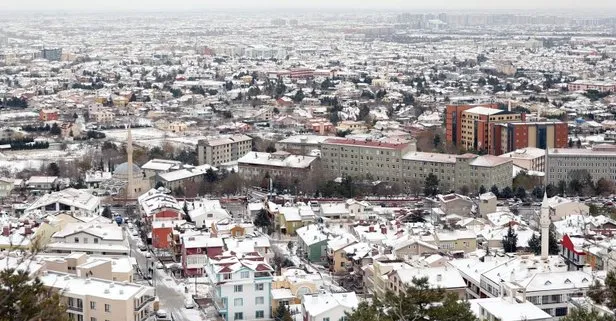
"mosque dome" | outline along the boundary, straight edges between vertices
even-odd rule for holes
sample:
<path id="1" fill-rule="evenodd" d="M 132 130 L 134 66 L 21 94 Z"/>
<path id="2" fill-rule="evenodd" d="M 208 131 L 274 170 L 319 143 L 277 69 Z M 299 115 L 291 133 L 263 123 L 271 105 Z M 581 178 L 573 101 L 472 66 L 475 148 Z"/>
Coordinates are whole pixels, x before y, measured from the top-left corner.
<path id="1" fill-rule="evenodd" d="M 113 176 L 114 178 L 123 179 L 128 179 L 129 166 L 127 162 L 120 164 L 115 168 L 113 172 Z M 133 164 L 132 167 L 132 172 L 133 178 L 136 178 L 141 177 L 142 173 L 141 172 L 141 168 L 137 165 Z"/>

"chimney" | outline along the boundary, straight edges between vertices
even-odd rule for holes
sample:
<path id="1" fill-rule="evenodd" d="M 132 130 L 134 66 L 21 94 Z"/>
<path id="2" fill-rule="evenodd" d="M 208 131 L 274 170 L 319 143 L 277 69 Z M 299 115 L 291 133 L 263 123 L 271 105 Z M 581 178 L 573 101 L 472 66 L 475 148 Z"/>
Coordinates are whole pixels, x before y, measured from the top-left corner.
<path id="1" fill-rule="evenodd" d="M 10 226 L 4 226 L 2 231 L 2 235 L 8 237 L 10 234 Z"/>
<path id="2" fill-rule="evenodd" d="M 29 226 L 25 226 L 24 229 L 24 235 L 31 235 L 32 233 L 32 228 Z"/>
<path id="3" fill-rule="evenodd" d="M 387 228 L 385 227 L 381 227 L 381 233 L 385 235 L 387 234 Z"/>
<path id="4" fill-rule="evenodd" d="M 369 228 L 369 232 L 374 232 L 375 230 L 374 226 L 370 226 Z"/>

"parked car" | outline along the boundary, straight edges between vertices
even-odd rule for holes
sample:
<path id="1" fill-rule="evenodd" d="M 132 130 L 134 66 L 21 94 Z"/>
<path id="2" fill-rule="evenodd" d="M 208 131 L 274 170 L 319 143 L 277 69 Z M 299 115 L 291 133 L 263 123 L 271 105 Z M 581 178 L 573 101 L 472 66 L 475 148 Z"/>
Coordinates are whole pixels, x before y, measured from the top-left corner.
<path id="1" fill-rule="evenodd" d="M 150 252 L 146 252 L 145 255 L 146 258 L 151 258 L 151 253 Z"/>
<path id="2" fill-rule="evenodd" d="M 156 267 L 158 269 L 163 269 L 164 267 L 164 266 L 161 262 L 157 262 Z"/>
<path id="3" fill-rule="evenodd" d="M 187 309 L 191 309 L 195 308 L 195 304 L 193 299 L 189 298 L 186 298 L 184 302 L 184 307 Z"/>
<path id="4" fill-rule="evenodd" d="M 140 243 L 136 246 L 138 246 L 139 250 L 144 251 L 148 250 L 146 249 L 148 248 L 144 245 L 146 244 Z"/>
<path id="5" fill-rule="evenodd" d="M 156 320 L 159 321 L 171 321 L 173 320 L 172 315 L 165 310 L 163 309 L 159 309 L 156 313 Z"/>

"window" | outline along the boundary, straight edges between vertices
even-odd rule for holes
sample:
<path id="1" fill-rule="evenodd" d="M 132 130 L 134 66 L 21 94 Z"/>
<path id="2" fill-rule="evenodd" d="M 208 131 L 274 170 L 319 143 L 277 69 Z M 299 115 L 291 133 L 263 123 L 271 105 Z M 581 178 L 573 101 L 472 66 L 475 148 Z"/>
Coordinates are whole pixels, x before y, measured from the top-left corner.
<path id="1" fill-rule="evenodd" d="M 261 297 L 256 297 L 256 302 L 254 302 L 258 305 L 264 304 L 264 297 L 260 296 Z"/>
<path id="2" fill-rule="evenodd" d="M 84 238 L 83 242 L 84 240 L 84 244 L 87 244 L 88 242 L 88 238 Z"/>
<path id="3" fill-rule="evenodd" d="M 79 243 L 79 238 L 77 237 L 74 238 L 74 243 Z"/>
<path id="4" fill-rule="evenodd" d="M 246 279 L 249 278 L 249 272 L 247 271 L 242 271 L 241 273 L 241 277 L 242 279 Z"/>
<path id="5" fill-rule="evenodd" d="M 256 311 L 255 317 L 256 319 L 260 319 L 264 318 L 264 311 L 260 310 L 258 311 Z"/>
<path id="6" fill-rule="evenodd" d="M 243 306 L 243 299 L 241 298 L 235 298 L 234 301 L 234 306 L 238 306 L 237 307 Z"/>
<path id="7" fill-rule="evenodd" d="M 234 288 L 234 292 L 243 292 L 243 285 L 235 285 Z"/>
<path id="8" fill-rule="evenodd" d="M 91 317 L 90 321 L 96 321 L 98 320 L 94 317 Z"/>
<path id="9" fill-rule="evenodd" d="M 567 307 L 562 307 L 560 308 L 556 308 L 555 311 L 555 316 L 563 316 L 567 315 L 568 310 Z"/>
<path id="10" fill-rule="evenodd" d="M 105 304 L 105 312 L 110 312 L 110 305 L 109 304 Z"/>
<path id="11" fill-rule="evenodd" d="M 330 318 L 329 317 L 325 317 L 324 319 L 323 317 L 323 321 L 330 321 Z"/>
<path id="12" fill-rule="evenodd" d="M 91 310 L 95 310 L 96 308 L 96 303 L 95 301 L 91 301 L 90 304 L 90 308 Z"/>
<path id="13" fill-rule="evenodd" d="M 255 284 L 255 290 L 258 291 L 262 291 L 264 288 L 264 284 L 262 283 L 259 283 Z"/>
<path id="14" fill-rule="evenodd" d="M 98 238 L 94 238 L 93 242 L 94 240 L 94 244 L 98 244 L 99 240 Z"/>
<path id="15" fill-rule="evenodd" d="M 236 314 L 235 312 L 234 319 L 235 320 L 243 320 L 243 313 L 239 312 L 238 312 Z"/>
<path id="16" fill-rule="evenodd" d="M 231 274 L 223 274 L 223 280 L 230 280 L 231 278 Z"/>

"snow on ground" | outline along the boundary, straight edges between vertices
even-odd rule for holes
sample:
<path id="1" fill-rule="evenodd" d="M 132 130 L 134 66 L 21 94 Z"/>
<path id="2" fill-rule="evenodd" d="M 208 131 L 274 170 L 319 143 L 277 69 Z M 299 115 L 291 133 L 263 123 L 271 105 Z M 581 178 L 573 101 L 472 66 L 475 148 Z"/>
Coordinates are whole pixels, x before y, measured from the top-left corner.
<path id="1" fill-rule="evenodd" d="M 37 170 L 46 165 L 52 162 L 56 162 L 70 160 L 78 159 L 91 150 L 88 148 L 84 148 L 83 144 L 72 144 L 67 146 L 66 150 L 47 149 L 29 150 L 7 151 L 0 153 L 0 168 L 7 168 L 12 172 L 18 172 L 27 169 L 32 169 Z"/>
<path id="2" fill-rule="evenodd" d="M 39 114 L 32 112 L 9 112 L 5 113 L 0 113 L 0 121 L 5 121 L 15 119 L 23 118 L 34 117 L 38 118 Z"/>

